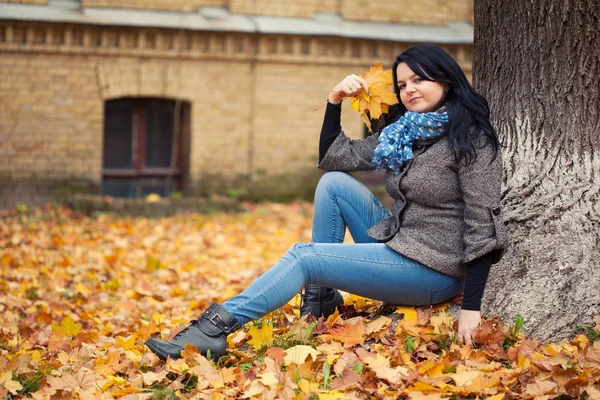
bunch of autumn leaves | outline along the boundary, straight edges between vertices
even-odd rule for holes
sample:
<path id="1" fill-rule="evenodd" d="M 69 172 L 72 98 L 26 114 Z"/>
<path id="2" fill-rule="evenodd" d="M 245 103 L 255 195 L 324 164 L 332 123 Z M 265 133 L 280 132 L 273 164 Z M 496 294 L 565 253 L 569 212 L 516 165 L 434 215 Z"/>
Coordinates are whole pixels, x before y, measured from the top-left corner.
<path id="1" fill-rule="evenodd" d="M 369 88 L 369 94 L 363 89 L 355 96 L 351 97 L 352 101 L 352 108 L 358 112 L 368 129 L 372 132 L 370 119 L 377 119 L 383 114 L 388 113 L 389 106 L 399 103 L 396 95 L 390 90 L 393 84 L 392 69 L 384 70 L 382 63 L 371 67 L 368 73 L 362 72 L 361 77 L 366 80 Z"/>

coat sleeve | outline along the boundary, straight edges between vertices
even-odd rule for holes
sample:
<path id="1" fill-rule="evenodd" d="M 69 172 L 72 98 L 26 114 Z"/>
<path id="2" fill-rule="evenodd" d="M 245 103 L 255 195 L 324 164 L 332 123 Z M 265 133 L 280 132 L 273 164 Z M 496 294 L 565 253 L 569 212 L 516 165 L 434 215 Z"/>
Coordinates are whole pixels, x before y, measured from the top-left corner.
<path id="1" fill-rule="evenodd" d="M 463 262 L 467 263 L 491 252 L 495 255 L 491 263 L 497 263 L 502 256 L 507 245 L 507 235 L 503 220 L 500 198 L 502 171 L 502 162 L 500 148 L 494 158 L 494 146 L 490 143 L 476 150 L 476 160 L 467 166 L 464 162 L 460 162 L 458 174 L 460 186 L 464 201 L 464 221 L 465 225 L 464 244 L 464 258 Z"/>
<path id="2" fill-rule="evenodd" d="M 342 131 L 328 149 L 326 154 L 317 167 L 326 171 L 344 171 L 348 172 L 355 171 L 368 171 L 376 169 L 371 161 L 373 156 L 373 153 L 378 143 L 377 140 L 380 134 L 375 134 L 361 140 L 352 140 L 345 135 Z"/>

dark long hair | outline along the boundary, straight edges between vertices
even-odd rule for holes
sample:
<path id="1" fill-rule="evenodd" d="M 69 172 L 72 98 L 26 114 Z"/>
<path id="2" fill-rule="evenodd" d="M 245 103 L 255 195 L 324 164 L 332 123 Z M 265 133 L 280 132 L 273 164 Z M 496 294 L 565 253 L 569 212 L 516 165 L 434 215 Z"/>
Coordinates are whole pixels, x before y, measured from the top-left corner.
<path id="1" fill-rule="evenodd" d="M 450 123 L 448 135 L 450 147 L 458 162 L 464 161 L 468 165 L 476 159 L 476 148 L 485 145 L 486 139 L 494 146 L 494 158 L 497 153 L 499 145 L 497 135 L 490 121 L 488 104 L 485 98 L 476 92 L 455 60 L 445 51 L 439 47 L 431 44 L 422 44 L 410 48 L 398 56 L 395 61 L 393 67 L 394 90 L 400 103 L 394 106 L 389 115 L 391 120 L 405 113 L 406 109 L 400 100 L 396 71 L 399 64 L 406 63 L 409 68 L 423 79 L 443 83 L 445 87 L 445 93 L 437 107 L 445 105 L 448 111 Z"/>

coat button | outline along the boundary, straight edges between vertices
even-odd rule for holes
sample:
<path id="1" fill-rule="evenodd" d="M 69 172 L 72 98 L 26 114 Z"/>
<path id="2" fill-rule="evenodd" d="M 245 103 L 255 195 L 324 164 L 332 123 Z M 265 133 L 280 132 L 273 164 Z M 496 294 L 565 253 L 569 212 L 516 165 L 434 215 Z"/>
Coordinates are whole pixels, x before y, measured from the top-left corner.
<path id="1" fill-rule="evenodd" d="M 498 207 L 497 207 L 492 210 L 493 215 L 497 216 L 500 215 L 501 211 L 502 210 Z"/>

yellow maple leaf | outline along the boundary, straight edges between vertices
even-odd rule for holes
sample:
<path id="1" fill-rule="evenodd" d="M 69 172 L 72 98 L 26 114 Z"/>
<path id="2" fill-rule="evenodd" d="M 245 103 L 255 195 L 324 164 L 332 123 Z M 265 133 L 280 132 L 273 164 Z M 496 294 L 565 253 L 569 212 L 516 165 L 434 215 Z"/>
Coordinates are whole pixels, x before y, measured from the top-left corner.
<path id="1" fill-rule="evenodd" d="M 301 378 L 298 384 L 299 389 L 305 394 L 309 394 L 311 393 L 319 387 L 319 383 L 315 382 L 312 382 L 306 379 L 302 378 Z"/>
<path id="2" fill-rule="evenodd" d="M 247 343 L 251 345 L 255 349 L 253 350 L 258 350 L 266 346 L 271 346 L 273 343 L 273 325 L 269 323 L 265 323 L 264 320 L 261 327 L 254 325 L 250 326 L 248 333 L 253 337 Z"/>
<path id="3" fill-rule="evenodd" d="M 140 353 L 137 349 L 135 343 L 137 336 L 138 335 L 134 334 L 126 338 L 123 338 L 119 336 L 116 337 L 116 339 L 118 346 L 124 348 L 125 350 L 129 350 L 132 351 L 137 354 L 141 354 Z"/>
<path id="4" fill-rule="evenodd" d="M 119 386 L 124 384 L 128 382 L 124 379 L 125 378 L 114 376 L 107 376 L 106 379 L 107 379 L 103 386 L 101 388 L 102 392 L 113 386 Z"/>
<path id="5" fill-rule="evenodd" d="M 384 70 L 381 63 L 371 67 L 368 73 L 362 71 L 361 77 L 366 80 L 369 88 L 369 94 L 363 88 L 357 95 L 352 97 L 352 108 L 360 114 L 361 118 L 371 132 L 370 118 L 377 119 L 383 114 L 388 112 L 390 106 L 398 103 L 397 96 L 390 89 L 393 84 L 393 75 L 391 69 Z"/>
<path id="6" fill-rule="evenodd" d="M 418 320 L 417 312 L 414 307 L 401 306 L 397 307 L 394 313 L 397 314 L 402 314 L 404 315 L 403 319 L 401 323 L 407 325 L 415 326 L 416 325 Z"/>
<path id="7" fill-rule="evenodd" d="M 56 323 L 52 323 L 52 328 L 53 332 L 62 332 L 69 336 L 74 336 L 82 331 L 82 326 L 78 323 L 74 321 L 71 317 L 67 316 L 62 320 L 60 325 Z"/>
<path id="8" fill-rule="evenodd" d="M 341 390 L 333 390 L 326 393 L 317 393 L 319 400 L 333 400 L 342 399 L 346 398 L 345 393 L 340 391 Z"/>
<path id="9" fill-rule="evenodd" d="M 299 365 L 303 364 L 305 362 L 309 355 L 311 355 L 313 360 L 316 360 L 316 358 L 321 352 L 309 346 L 305 345 L 298 345 L 293 347 L 292 347 L 285 350 L 286 355 L 285 355 L 283 364 L 288 365 L 292 363 Z"/>
<path id="10" fill-rule="evenodd" d="M 357 311 L 368 312 L 373 308 L 378 307 L 381 303 L 381 302 L 364 297 L 358 296 L 359 295 L 350 294 L 346 300 L 345 298 L 345 304 L 354 306 Z"/>

